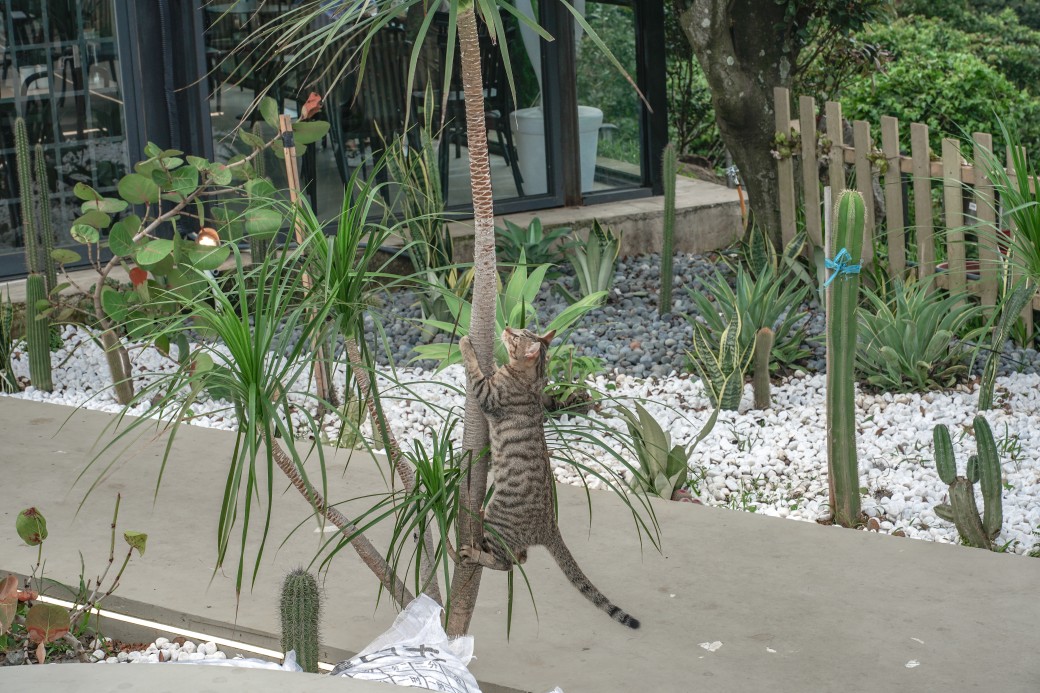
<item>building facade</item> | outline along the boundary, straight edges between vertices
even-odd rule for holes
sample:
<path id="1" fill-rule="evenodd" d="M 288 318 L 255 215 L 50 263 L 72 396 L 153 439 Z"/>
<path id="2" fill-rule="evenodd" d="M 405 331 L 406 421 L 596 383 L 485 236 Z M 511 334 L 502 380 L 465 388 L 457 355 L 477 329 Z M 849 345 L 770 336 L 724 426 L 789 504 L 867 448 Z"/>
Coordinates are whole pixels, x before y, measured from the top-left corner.
<path id="1" fill-rule="evenodd" d="M 294 115 L 312 90 L 325 98 L 324 118 L 333 123 L 328 139 L 309 148 L 301 163 L 303 185 L 320 218 L 332 219 L 341 207 L 345 183 L 355 168 L 369 166 L 389 138 L 429 110 L 443 195 L 447 208 L 463 217 L 470 205 L 466 140 L 456 66 L 444 97 L 447 14 L 435 13 L 418 55 L 416 81 L 406 85 L 409 62 L 423 15 L 413 8 L 385 26 L 373 40 L 364 76 L 349 62 L 350 46 L 338 53 L 344 64 L 331 71 L 307 64 L 286 72 L 256 31 L 302 4 L 293 0 L 0 0 L 0 277 L 24 274 L 21 216 L 13 139 L 15 117 L 25 118 L 31 144 L 43 144 L 48 172 L 48 196 L 58 246 L 76 247 L 68 232 L 81 209 L 72 191 L 78 181 L 109 194 L 150 142 L 209 158 L 227 159 L 242 148 L 235 135 L 257 94 L 267 89 L 285 112 Z M 667 138 L 662 0 L 588 0 L 573 4 L 584 20 L 578 22 L 562 3 L 514 0 L 517 11 L 532 17 L 557 40 L 547 42 L 507 13 L 504 28 L 510 66 L 485 36 L 483 48 L 486 109 L 496 206 L 498 212 L 533 210 L 647 196 L 659 189 L 659 156 Z M 584 22 L 601 36 L 638 87 L 638 93 L 581 27 Z M 322 0 L 334 25 L 338 4 Z"/>

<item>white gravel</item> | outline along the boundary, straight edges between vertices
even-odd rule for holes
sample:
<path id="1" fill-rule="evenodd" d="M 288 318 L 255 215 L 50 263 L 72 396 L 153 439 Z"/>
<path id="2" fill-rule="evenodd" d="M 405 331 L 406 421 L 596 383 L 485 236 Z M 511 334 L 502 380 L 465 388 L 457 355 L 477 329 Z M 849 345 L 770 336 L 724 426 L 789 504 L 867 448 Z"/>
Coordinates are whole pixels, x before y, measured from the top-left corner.
<path id="1" fill-rule="evenodd" d="M 219 649 L 215 642 L 196 643 L 187 639 L 182 644 L 161 636 L 143 650 L 120 651 L 112 655 L 111 638 L 95 639 L 91 644 L 93 651 L 89 658 L 95 663 L 102 664 L 127 663 L 131 664 L 173 662 L 185 662 L 209 660 L 226 660 L 228 655 Z"/>
<path id="2" fill-rule="evenodd" d="M 773 387 L 773 407 L 765 411 L 750 410 L 751 391 L 748 385 L 740 412 L 722 412 L 715 427 L 690 458 L 700 497 L 707 504 L 812 522 L 828 515 L 825 443 L 824 375 L 799 374 Z M 933 506 L 946 500 L 947 486 L 938 478 L 932 458 L 932 427 L 943 422 L 951 428 L 960 472 L 975 446 L 969 428 L 976 412 L 977 390 L 964 388 L 923 394 L 860 394 L 857 398 L 858 446 L 865 513 L 878 520 L 880 533 L 900 532 L 914 538 L 959 544 L 956 528 L 935 516 Z M 1040 547 L 1040 375 L 1022 374 L 997 379 L 999 408 L 986 413 L 1001 453 L 1005 487 L 1003 499 L 1004 525 L 996 543 L 1023 555 Z M 442 427 L 446 413 L 461 414 L 463 373 L 458 365 L 436 374 L 413 369 L 398 369 L 399 385 L 380 384 L 389 397 L 383 404 L 402 448 Z M 595 386 L 613 398 L 637 398 L 671 432 L 673 443 L 690 443 L 711 411 L 699 380 L 680 376 L 642 381 L 621 375 L 598 378 Z M 45 393 L 29 388 L 13 397 L 74 405 L 109 412 L 121 409 L 107 390 L 107 367 L 101 351 L 82 328 L 67 328 L 65 347 L 53 353 L 55 392 Z M 228 403 L 203 399 L 193 406 L 193 424 L 233 430 L 235 417 Z M 150 372 L 173 370 L 175 365 L 152 348 L 132 351 L 138 386 L 148 381 Z M 599 465 L 582 458 L 582 464 L 624 475 L 624 465 L 587 443 L 576 446 L 598 460 Z M 561 459 L 553 462 L 559 482 L 583 484 L 581 473 Z M 15 346 L 14 365 L 16 375 L 27 379 L 27 365 L 20 345 Z M 593 414 L 596 423 L 618 429 L 625 428 L 618 418 Z M 334 435 L 337 427 L 330 416 L 324 423 L 325 436 Z M 586 473 L 588 487 L 601 488 L 604 482 Z M 304 419 L 294 414 L 296 429 L 304 433 Z M 576 422 L 562 420 L 563 429 Z"/>

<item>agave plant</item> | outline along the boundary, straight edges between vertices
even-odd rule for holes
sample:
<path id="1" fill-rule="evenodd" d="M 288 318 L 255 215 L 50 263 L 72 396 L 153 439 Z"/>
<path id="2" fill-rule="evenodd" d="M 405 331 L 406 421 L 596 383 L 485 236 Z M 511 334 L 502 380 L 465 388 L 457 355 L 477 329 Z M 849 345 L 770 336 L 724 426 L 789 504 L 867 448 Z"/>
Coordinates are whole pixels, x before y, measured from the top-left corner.
<path id="1" fill-rule="evenodd" d="M 501 262 L 514 264 L 527 263 L 538 265 L 547 264 L 552 265 L 559 264 L 564 258 L 564 251 L 569 245 L 566 239 L 572 231 L 566 227 L 544 230 L 541 221 L 536 216 L 526 227 L 506 220 L 505 227 L 496 229 L 496 253 Z"/>
<path id="2" fill-rule="evenodd" d="M 550 265 L 535 266 L 529 273 L 525 255 L 521 253 L 517 264 L 499 295 L 496 310 L 496 328 L 499 335 L 506 326 L 520 329 L 535 325 L 537 317 L 534 302 Z M 537 329 L 563 334 L 584 315 L 601 304 L 607 295 L 604 290 L 583 297 L 562 311 L 545 326 Z M 457 296 L 445 294 L 444 299 L 453 317 L 454 322 L 426 319 L 423 324 L 460 337 L 469 333 L 471 302 Z M 461 355 L 456 342 L 421 345 L 414 348 L 418 359 L 428 359 L 440 361 L 440 369 L 461 361 Z M 496 361 L 501 364 L 506 362 L 505 347 L 497 342 L 495 351 Z"/>
<path id="3" fill-rule="evenodd" d="M 972 302 L 963 294 L 949 294 L 932 289 L 930 280 L 905 282 L 895 280 L 888 295 L 865 289 L 866 303 L 858 309 L 859 335 L 857 350 L 857 370 L 869 384 L 887 391 L 903 392 L 932 390 L 951 386 L 968 372 L 968 361 L 978 348 L 974 343 L 985 333 L 985 325 L 972 327 L 981 321 L 984 308 Z"/>
<path id="4" fill-rule="evenodd" d="M 697 444 L 710 433 L 717 420 L 719 409 L 715 409 L 693 441 L 688 445 L 672 444 L 670 435 L 650 413 L 640 404 L 636 403 L 636 413 L 619 405 L 617 409 L 626 422 L 638 463 L 638 468 L 632 475 L 630 486 L 635 490 L 658 496 L 666 500 L 674 499 L 676 495 L 689 481 L 689 460 Z"/>
<path id="5" fill-rule="evenodd" d="M 613 283 L 615 272 L 615 265 L 620 251 L 621 235 L 601 225 L 597 219 L 590 230 L 587 242 L 581 243 L 576 240 L 568 246 L 567 253 L 574 272 L 579 296 L 585 296 L 601 291 L 609 291 Z M 562 287 L 558 288 L 572 302 L 579 300 Z"/>
<path id="6" fill-rule="evenodd" d="M 809 288 L 791 280 L 790 273 L 779 271 L 767 264 L 762 264 L 756 275 L 743 267 L 737 267 L 733 287 L 720 272 L 704 282 L 704 291 L 690 291 L 690 296 L 696 313 L 683 316 L 694 326 L 695 332 L 699 330 L 712 351 L 718 351 L 722 334 L 734 316 L 739 316 L 741 325 L 737 349 L 743 351 L 753 347 L 757 332 L 763 328 L 769 328 L 775 333 L 770 356 L 771 368 L 790 367 L 809 356 L 810 352 L 804 346 L 806 330 L 804 325 L 798 325 L 808 313 L 798 310 L 808 295 Z"/>

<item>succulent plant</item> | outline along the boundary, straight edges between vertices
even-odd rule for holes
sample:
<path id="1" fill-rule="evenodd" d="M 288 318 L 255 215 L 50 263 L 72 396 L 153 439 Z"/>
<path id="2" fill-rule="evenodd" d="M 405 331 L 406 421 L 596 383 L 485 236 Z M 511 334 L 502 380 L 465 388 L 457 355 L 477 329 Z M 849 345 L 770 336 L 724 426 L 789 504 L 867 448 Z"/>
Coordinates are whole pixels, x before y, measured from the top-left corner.
<path id="1" fill-rule="evenodd" d="M 40 305 L 46 306 L 47 302 L 44 275 L 35 273 L 29 275 L 26 280 L 26 339 L 31 383 L 36 390 L 49 391 L 53 390 L 51 360 L 49 319 L 40 312 Z"/>
<path id="2" fill-rule="evenodd" d="M 939 517 L 956 525 L 959 534 L 966 545 L 980 548 L 993 549 L 992 541 L 999 533 L 1003 522 L 1002 505 L 1002 476 L 997 449 L 990 426 L 984 417 L 977 415 L 974 420 L 973 425 L 977 446 L 977 454 L 969 456 L 965 476 L 957 476 L 953 447 L 948 428 L 940 423 L 933 428 L 933 439 L 936 468 L 942 481 L 949 485 L 949 503 L 936 506 L 935 511 Z M 973 484 L 980 480 L 984 504 L 984 514 L 979 516 Z"/>
<path id="3" fill-rule="evenodd" d="M 693 351 L 689 353 L 690 363 L 701 379 L 712 405 L 725 410 L 734 411 L 738 409 L 741 400 L 746 373 L 753 355 L 754 344 L 741 344 L 740 337 L 742 326 L 740 312 L 734 312 L 721 335 L 717 346 L 712 343 L 708 329 L 698 322 L 693 322 Z"/>
<path id="4" fill-rule="evenodd" d="M 281 644 L 284 652 L 295 651 L 297 662 L 307 672 L 318 673 L 320 598 L 318 586 L 314 576 L 304 569 L 299 568 L 290 572 L 285 578 L 281 592 L 280 611 L 282 634 Z"/>
<path id="5" fill-rule="evenodd" d="M 754 397 L 754 408 L 759 409 L 768 409 L 771 405 L 771 389 L 769 365 L 774 338 L 774 332 L 768 327 L 762 327 L 756 334 L 753 356 L 754 363 L 752 381 Z"/>
<path id="6" fill-rule="evenodd" d="M 860 519 L 860 489 L 856 443 L 855 396 L 855 365 L 857 336 L 857 307 L 859 291 L 859 263 L 862 251 L 865 210 L 864 197 L 857 191 L 845 190 L 840 194 L 835 209 L 834 242 L 828 246 L 835 256 L 826 262 L 831 274 L 825 283 L 826 295 L 826 425 L 831 509 L 838 524 L 848 527 L 854 526 Z"/>
<path id="7" fill-rule="evenodd" d="M 664 149 L 662 165 L 663 166 L 662 177 L 664 189 L 664 210 L 662 234 L 661 267 L 659 306 L 659 314 L 664 315 L 672 311 L 673 262 L 677 183 L 678 171 L 677 151 L 673 144 L 669 143 Z"/>
<path id="8" fill-rule="evenodd" d="M 13 305 L 8 294 L 6 300 L 0 302 L 0 392 L 11 393 L 17 392 L 18 388 L 12 368 L 11 358 L 12 354 L 13 329 Z"/>
<path id="9" fill-rule="evenodd" d="M 709 434 L 716 422 L 719 411 L 717 407 L 691 444 L 687 446 L 672 444 L 670 435 L 644 407 L 636 402 L 636 413 L 619 406 L 618 410 L 626 422 L 640 468 L 629 483 L 633 489 L 656 495 L 667 500 L 674 499 L 678 493 L 689 481 L 689 458 L 698 443 Z"/>

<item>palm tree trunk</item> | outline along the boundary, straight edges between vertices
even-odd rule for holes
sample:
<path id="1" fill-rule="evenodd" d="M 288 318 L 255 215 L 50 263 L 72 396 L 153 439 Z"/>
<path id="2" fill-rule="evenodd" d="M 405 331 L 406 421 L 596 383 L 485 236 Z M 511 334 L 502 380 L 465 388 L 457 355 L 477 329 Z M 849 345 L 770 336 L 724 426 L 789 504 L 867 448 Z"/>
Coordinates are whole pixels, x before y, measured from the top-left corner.
<path id="1" fill-rule="evenodd" d="M 495 312 L 497 291 L 493 204 L 477 22 L 472 0 L 459 2 L 457 25 L 466 115 L 466 125 L 471 187 L 474 210 L 474 277 L 473 298 L 469 336 L 483 371 L 490 374 L 494 367 Z M 467 397 L 465 412 L 463 445 L 471 464 L 460 488 L 458 520 L 458 544 L 480 545 L 483 532 L 480 510 L 487 490 L 488 456 L 482 454 L 489 442 L 487 422 L 474 397 Z M 454 636 L 468 632 L 479 589 L 481 569 L 478 565 L 458 565 L 452 579 L 450 600 L 451 608 L 446 625 L 447 634 Z"/>

